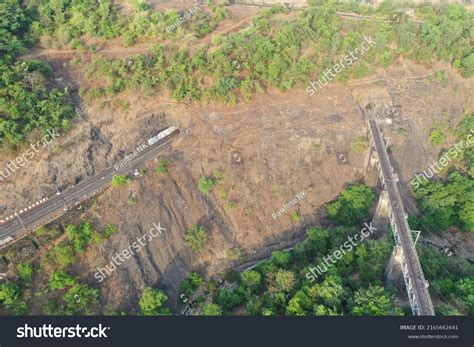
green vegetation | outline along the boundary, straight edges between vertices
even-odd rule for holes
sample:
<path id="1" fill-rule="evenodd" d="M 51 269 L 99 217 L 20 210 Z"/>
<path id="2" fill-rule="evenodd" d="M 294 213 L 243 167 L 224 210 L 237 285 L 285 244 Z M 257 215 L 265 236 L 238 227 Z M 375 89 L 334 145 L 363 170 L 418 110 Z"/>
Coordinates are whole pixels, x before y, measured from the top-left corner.
<path id="1" fill-rule="evenodd" d="M 12 282 L 6 282 L 8 283 L 3 283 L 0 287 L 0 301 L 3 305 L 7 306 L 11 306 L 15 303 L 19 296 L 20 292 L 19 286 Z"/>
<path id="2" fill-rule="evenodd" d="M 113 224 L 109 224 L 106 228 L 103 233 L 103 238 L 106 239 L 107 239 L 116 233 L 117 233 L 118 229 L 118 227 L 117 226 Z"/>
<path id="3" fill-rule="evenodd" d="M 352 313 L 355 315 L 382 316 L 385 315 L 401 315 L 402 311 L 398 309 L 394 309 L 391 296 L 387 295 L 383 287 L 377 286 L 369 286 L 369 288 L 360 290 L 355 293 L 355 304 Z"/>
<path id="4" fill-rule="evenodd" d="M 352 66 L 337 76 L 338 80 L 345 81 L 352 78 L 360 78 L 369 74 L 378 66 L 385 67 L 392 63 L 398 56 L 404 56 L 425 64 L 431 64 L 435 59 L 450 62 L 466 76 L 473 75 L 474 54 L 470 39 L 474 30 L 472 25 L 473 15 L 462 6 L 452 4 L 437 8 L 429 6 L 430 11 L 426 11 L 426 6 L 420 7 L 419 12 L 423 14 L 424 22 L 418 25 L 408 20 L 401 23 L 391 23 L 377 20 L 369 21 L 342 19 L 336 15 L 337 8 L 345 5 L 332 2 L 315 1 L 313 6 L 295 11 L 295 16 L 290 19 L 277 18 L 276 14 L 288 12 L 284 6 L 276 6 L 262 11 L 252 20 L 252 24 L 239 32 L 215 38 L 210 44 L 192 52 L 182 48 L 157 45 L 147 54 L 125 59 L 107 60 L 98 57 L 88 73 L 103 76 L 109 81 L 106 86 L 86 91 L 84 95 L 97 96 L 113 95 L 127 89 L 133 89 L 152 94 L 161 88 L 166 88 L 172 97 L 178 100 L 216 100 L 232 105 L 239 99 L 248 100 L 252 94 L 262 91 L 264 87 L 275 87 L 285 91 L 295 86 L 308 86 L 308 76 L 316 77 L 359 44 L 364 36 L 371 36 L 377 44 Z M 375 13 L 382 17 L 392 13 L 392 8 L 380 7 Z M 365 8 L 355 6 L 353 10 L 357 11 Z M 341 36 L 343 30 L 350 34 Z"/>
<path id="5" fill-rule="evenodd" d="M 171 311 L 167 308 L 164 305 L 168 298 L 165 293 L 161 290 L 147 287 L 143 292 L 139 302 L 140 310 L 140 314 L 145 316 L 149 316 L 170 315 Z"/>
<path id="6" fill-rule="evenodd" d="M 21 262 L 23 263 L 19 263 L 17 267 L 18 273 L 19 278 L 25 283 L 30 283 L 32 280 L 34 271 L 33 266 L 32 264 L 28 264 Z"/>
<path id="7" fill-rule="evenodd" d="M 220 316 L 222 315 L 222 311 L 218 305 L 212 303 L 203 307 L 203 314 L 206 316 Z"/>
<path id="8" fill-rule="evenodd" d="M 443 129 L 435 128 L 437 129 L 433 129 L 430 134 L 430 139 L 433 145 L 439 145 L 443 143 L 446 139 L 446 136 L 442 130 Z"/>
<path id="9" fill-rule="evenodd" d="M 365 152 L 368 148 L 369 145 L 368 144 L 367 138 L 363 136 L 358 136 L 360 137 L 356 137 L 352 142 L 350 146 L 351 151 L 355 153 L 361 153 Z"/>
<path id="10" fill-rule="evenodd" d="M 415 188 L 415 196 L 417 200 L 421 215 L 415 228 L 428 231 L 433 230 L 442 231 L 451 226 L 456 226 L 467 231 L 474 231 L 474 177 L 470 174 L 474 165 L 474 144 L 470 143 L 466 139 L 468 134 L 471 134 L 471 129 L 474 129 L 474 117 L 471 113 L 466 113 L 462 120 L 454 130 L 459 140 L 463 140 L 465 145 L 460 147 L 455 158 L 451 155 L 450 156 L 453 161 L 451 164 L 455 165 L 458 172 L 453 172 L 454 166 L 448 171 L 448 175 L 442 181 L 438 181 L 423 179 L 420 184 Z M 446 153 L 441 153 L 440 158 L 445 157 Z"/>
<path id="11" fill-rule="evenodd" d="M 144 1 L 135 1 L 132 13 L 126 16 L 119 11 L 118 7 L 108 0 L 102 0 L 98 2 L 84 0 L 65 3 L 59 6 L 52 0 L 42 2 L 37 8 L 39 16 L 33 25 L 36 36 L 40 37 L 43 45 L 56 48 L 68 45 L 75 49 L 82 50 L 86 48 L 81 39 L 83 36 L 107 39 L 123 36 L 126 46 L 130 46 L 144 39 L 163 39 L 182 36 L 185 31 L 192 31 L 196 37 L 201 37 L 213 31 L 219 22 L 227 16 L 226 10 L 221 7 L 212 7 L 210 12 L 207 16 L 202 10 L 193 15 L 193 17 L 174 30 L 165 30 L 177 21 L 181 14 L 176 9 L 170 9 L 164 12 L 155 11 Z M 96 46 L 92 45 L 88 48 L 92 53 Z"/>
<path id="12" fill-rule="evenodd" d="M 297 211 L 293 211 L 291 214 L 291 218 L 294 223 L 299 223 L 301 220 L 301 216 Z"/>
<path id="13" fill-rule="evenodd" d="M 65 232 L 69 240 L 73 246 L 75 251 L 79 253 L 84 252 L 85 247 L 91 243 L 92 243 L 95 234 L 97 233 L 89 222 L 82 222 L 81 224 L 76 226 L 74 225 L 68 225 Z"/>
<path id="14" fill-rule="evenodd" d="M 446 230 L 449 226 L 456 225 L 465 230 L 470 231 L 474 231 L 474 180 L 455 172 L 450 175 L 444 182 L 439 182 L 423 180 L 423 183 L 416 189 L 415 194 L 422 214 L 419 219 L 420 223 L 419 227 L 425 230 L 436 230 L 441 231 Z"/>
<path id="15" fill-rule="evenodd" d="M 198 186 L 199 191 L 208 196 L 214 186 L 215 185 L 215 181 L 211 178 L 202 177 L 199 179 Z"/>
<path id="16" fill-rule="evenodd" d="M 2 306 L 6 308 L 10 311 L 15 314 L 20 315 L 25 313 L 27 309 L 26 303 L 20 298 L 21 294 L 21 289 L 19 285 L 13 282 L 7 282 L 0 285 L 0 307 Z"/>
<path id="17" fill-rule="evenodd" d="M 395 289 L 391 287 L 385 288 L 385 270 L 393 249 L 393 244 L 390 234 L 379 240 L 366 240 L 350 252 L 346 252 L 334 266 L 328 266 L 327 271 L 312 280 L 308 269 L 322 263 L 324 257 L 340 247 L 357 230 L 344 227 L 332 229 L 308 228 L 306 240 L 297 244 L 292 251 L 273 251 L 271 258 L 258 263 L 256 267 L 239 274 L 235 271 L 228 271 L 224 276 L 225 280 L 235 284 L 226 288 L 210 290 L 213 308 L 212 312 L 218 308 L 225 314 L 231 314 L 237 307 L 245 307 L 245 314 L 254 315 L 400 315 L 411 312 L 408 307 L 399 308 L 394 305 Z M 430 291 L 436 305 L 437 314 L 471 314 L 474 307 L 474 281 L 467 275 L 474 270 L 474 266 L 459 258 L 449 257 L 430 247 L 418 245 L 420 257 L 425 274 L 431 283 Z M 202 309 L 205 315 L 208 309 L 205 305 Z M 214 283 L 210 280 L 209 287 Z"/>
<path id="18" fill-rule="evenodd" d="M 64 268 L 75 263 L 75 256 L 74 247 L 70 244 L 64 243 L 58 245 L 54 247 L 52 251 L 46 253 L 46 259 L 48 259 L 49 263 L 57 265 L 61 268 Z"/>
<path id="19" fill-rule="evenodd" d="M 226 253 L 227 257 L 231 260 L 239 260 L 243 258 L 244 258 L 245 254 L 244 253 L 240 248 L 236 247 L 232 248 L 230 248 Z"/>
<path id="20" fill-rule="evenodd" d="M 161 159 L 160 163 L 155 170 L 155 171 L 157 174 L 161 174 L 168 175 L 169 173 L 168 167 L 169 161 L 165 159 Z"/>
<path id="21" fill-rule="evenodd" d="M 307 8 L 296 10 L 291 18 L 276 16 L 289 11 L 283 6 L 274 6 L 259 13 L 248 27 L 236 33 L 216 37 L 208 43 L 194 51 L 176 46 L 155 45 L 148 53 L 124 59 L 97 58 L 87 73 L 105 81 L 105 85 L 81 91 L 81 95 L 90 98 L 114 95 L 130 88 L 152 94 L 161 88 L 167 89 L 171 96 L 178 100 L 215 100 L 234 105 L 239 99 L 248 100 L 255 93 L 270 87 L 286 90 L 296 86 L 307 87 L 309 76 L 318 76 L 356 46 L 366 36 L 371 36 L 377 44 L 352 66 L 337 76 L 338 80 L 343 81 L 368 75 L 378 67 L 386 67 L 398 57 L 403 56 L 428 65 L 437 60 L 449 62 L 466 77 L 474 75 L 474 52 L 470 40 L 473 35 L 473 14 L 460 5 L 452 4 L 436 7 L 424 4 L 417 7 L 417 14 L 424 22 L 418 25 L 405 18 L 399 23 L 379 21 L 362 21 L 337 17 L 336 10 L 345 9 L 382 18 L 393 15 L 393 6 L 389 4 L 372 9 L 360 4 L 343 4 L 316 0 Z M 212 6 L 199 10 L 194 16 L 174 30 L 166 31 L 182 15 L 174 9 L 163 12 L 155 11 L 143 1 L 137 1 L 129 15 L 122 14 L 117 5 L 108 0 L 98 2 L 87 0 L 67 1 L 58 5 L 55 0 L 37 1 L 6 0 L 0 6 L 0 18 L 8 18 L 0 23 L 0 76 L 0 146 L 10 149 L 26 141 L 26 136 L 36 129 L 43 131 L 53 128 L 68 129 L 75 112 L 70 102 L 67 88 L 63 90 L 54 87 L 52 69 L 44 63 L 32 61 L 18 61 L 17 57 L 38 41 L 45 47 L 63 47 L 67 45 L 77 50 L 95 52 L 95 44 L 85 47 L 87 38 L 106 40 L 122 36 L 126 46 L 144 40 L 157 39 L 163 43 L 170 38 L 178 39 L 191 30 L 197 38 L 209 34 L 227 15 L 225 8 Z M 436 78 L 445 80 L 446 73 L 440 74 Z"/>
<path id="22" fill-rule="evenodd" d="M 90 286 L 71 275 L 70 271 L 78 258 L 77 255 L 84 253 L 87 247 L 92 244 L 101 243 L 117 231 L 117 226 L 110 224 L 101 232 L 96 231 L 89 222 L 84 221 L 77 225 L 68 225 L 65 229 L 65 239 L 58 243 L 54 242 L 47 242 L 45 253 L 40 260 L 40 266 L 36 267 L 35 259 L 32 263 L 18 262 L 17 269 L 18 280 L 14 282 L 7 282 L 0 286 L 0 309 L 11 314 L 29 314 L 29 304 L 36 309 L 41 308 L 41 313 L 49 315 L 92 315 L 101 312 L 98 302 L 99 290 Z M 59 236 L 56 226 L 49 228 L 42 228 L 37 232 L 37 237 L 46 237 L 46 241 L 50 240 L 52 234 L 53 240 Z M 17 257 L 21 259 L 25 255 L 16 255 L 12 251 L 9 260 L 15 262 Z M 30 289 L 33 281 L 35 287 Z"/>
<path id="23" fill-rule="evenodd" d="M 61 290 L 65 288 L 73 285 L 76 283 L 74 277 L 62 270 L 57 270 L 59 271 L 52 271 L 49 280 L 49 288 L 52 290 Z"/>
<path id="24" fill-rule="evenodd" d="M 34 8 L 25 8 L 20 0 L 8 0 L 0 3 L 0 55 L 0 146 L 5 150 L 11 150 L 26 141 L 26 136 L 33 130 L 38 129 L 45 135 L 48 129 L 56 128 L 66 130 L 70 125 L 70 120 L 75 114 L 74 108 L 69 101 L 69 93 L 67 89 L 61 90 L 52 86 L 51 80 L 53 76 L 53 72 L 50 66 L 43 62 L 26 60 L 18 61 L 17 56 L 26 52 L 26 47 L 31 45 L 35 39 L 35 35 L 31 32 L 34 20 L 37 14 Z"/>
<path id="25" fill-rule="evenodd" d="M 201 276 L 197 273 L 192 272 L 189 277 L 182 282 L 180 286 L 182 293 L 189 297 L 193 294 L 198 287 L 202 284 L 203 280 Z"/>
<path id="26" fill-rule="evenodd" d="M 65 230 L 67 240 L 57 245 L 45 254 L 41 260 L 41 267 L 44 268 L 47 264 L 54 267 L 57 266 L 62 269 L 74 264 L 76 261 L 76 255 L 84 252 L 88 245 L 102 243 L 117 231 L 117 226 L 109 224 L 103 232 L 96 231 L 92 226 L 90 222 L 84 221 L 77 225 L 68 225 Z"/>
<path id="27" fill-rule="evenodd" d="M 80 314 L 85 315 L 91 315 L 93 311 L 92 312 L 92 307 L 98 304 L 99 290 L 91 287 L 85 284 L 76 283 L 65 293 L 63 299 L 66 305 L 66 314 L 71 315 L 76 315 Z"/>
<path id="28" fill-rule="evenodd" d="M 258 289 L 261 284 L 262 277 L 261 277 L 260 273 L 256 271 L 249 270 L 241 273 L 240 277 L 242 285 L 249 289 L 253 290 L 254 289 Z"/>
<path id="29" fill-rule="evenodd" d="M 368 217 L 368 212 L 374 201 L 375 195 L 373 189 L 362 184 L 354 184 L 344 190 L 336 200 L 326 205 L 329 216 L 338 224 L 350 226 L 354 226 L 363 221 L 367 221 Z"/>
<path id="30" fill-rule="evenodd" d="M 311 282 L 306 275 L 308 267 L 322 262 L 322 258 L 341 245 L 354 230 L 343 228 L 329 230 L 309 228 L 307 240 L 296 245 L 293 251 L 273 251 L 271 258 L 261 262 L 252 270 L 244 271 L 238 277 L 226 276 L 226 280 L 238 283 L 236 289 L 219 289 L 211 299 L 226 313 L 232 312 L 236 307 L 244 305 L 248 315 L 322 315 L 367 314 L 368 310 L 373 310 L 374 314 L 400 314 L 399 310 L 395 309 L 392 302 L 393 291 L 383 289 L 384 270 L 392 250 L 392 245 L 388 238 L 381 240 L 368 240 L 357 248 L 357 252 L 347 252 L 336 266 L 332 267 L 316 281 Z M 389 298 L 388 305 L 385 298 Z"/>
<path id="31" fill-rule="evenodd" d="M 474 313 L 474 283 L 472 275 L 474 272 L 474 265 L 470 263 L 465 259 L 454 256 L 448 256 L 431 247 L 418 245 L 417 249 L 423 270 L 430 281 L 430 291 L 432 295 L 440 298 L 442 303 L 434 307 L 437 314 L 454 315 L 468 314 L 471 315 Z"/>
<path id="32" fill-rule="evenodd" d="M 193 251 L 198 253 L 202 251 L 207 241 L 207 236 L 205 228 L 201 226 L 195 225 L 186 231 L 185 240 L 187 244 Z"/>
<path id="33" fill-rule="evenodd" d="M 112 178 L 112 185 L 114 188 L 121 187 L 125 186 L 129 184 L 129 178 L 123 175 L 114 175 Z"/>

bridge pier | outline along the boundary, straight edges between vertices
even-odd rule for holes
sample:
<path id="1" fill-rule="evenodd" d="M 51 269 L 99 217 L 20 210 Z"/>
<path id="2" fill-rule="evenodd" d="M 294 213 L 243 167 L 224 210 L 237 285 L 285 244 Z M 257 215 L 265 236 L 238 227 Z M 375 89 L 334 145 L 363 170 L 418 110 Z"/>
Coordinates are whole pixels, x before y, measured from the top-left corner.
<path id="1" fill-rule="evenodd" d="M 390 202 L 387 191 L 384 189 L 382 189 L 378 201 L 373 217 L 372 223 L 377 230 L 376 235 L 379 237 L 385 235 L 388 230 L 388 226 L 390 221 Z"/>
<path id="2" fill-rule="evenodd" d="M 402 292 L 405 286 L 405 282 L 403 274 L 402 265 L 402 251 L 401 246 L 397 245 L 394 248 L 388 264 L 385 272 L 386 284 L 394 284 L 397 289 Z"/>

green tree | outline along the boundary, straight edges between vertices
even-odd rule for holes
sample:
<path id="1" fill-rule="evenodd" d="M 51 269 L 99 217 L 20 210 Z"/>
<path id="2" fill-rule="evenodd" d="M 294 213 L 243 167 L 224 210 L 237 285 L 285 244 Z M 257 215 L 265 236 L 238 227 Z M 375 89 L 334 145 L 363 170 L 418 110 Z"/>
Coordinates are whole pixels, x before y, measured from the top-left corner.
<path id="1" fill-rule="evenodd" d="M 288 292 L 292 290 L 295 284 L 295 276 L 293 272 L 281 269 L 276 273 L 275 280 L 276 285 L 279 290 L 284 292 Z"/>
<path id="2" fill-rule="evenodd" d="M 327 307 L 329 307 L 335 310 L 341 310 L 344 299 L 345 292 L 343 287 L 341 278 L 334 276 L 328 276 L 322 283 L 313 285 L 308 291 L 311 298 L 315 301 Z"/>
<path id="3" fill-rule="evenodd" d="M 87 245 L 91 243 L 95 234 L 97 233 L 89 222 L 82 222 L 79 226 L 71 225 L 66 226 L 66 234 L 69 240 L 73 245 L 76 251 L 82 253 Z"/>
<path id="4" fill-rule="evenodd" d="M 217 303 L 226 311 L 231 311 L 236 307 L 242 303 L 242 299 L 239 294 L 235 291 L 232 291 L 227 289 L 223 289 L 219 291 L 217 298 Z"/>
<path id="5" fill-rule="evenodd" d="M 359 290 L 355 293 L 355 305 L 352 312 L 355 315 L 383 316 L 390 315 L 399 315 L 401 314 L 400 310 L 395 308 L 389 295 L 388 296 L 383 287 L 377 286 L 371 286 L 367 289 L 364 288 Z"/>
<path id="6" fill-rule="evenodd" d="M 246 287 L 250 289 L 254 289 L 258 288 L 261 283 L 261 276 L 259 272 L 251 270 L 247 270 L 247 271 L 242 272 L 240 276 L 241 280 L 241 283 Z"/>
<path id="7" fill-rule="evenodd" d="M 292 257 L 292 256 L 291 252 L 287 250 L 282 250 L 284 251 L 276 251 L 272 252 L 271 259 L 272 262 L 278 267 L 283 268 L 287 268 L 290 264 Z"/>
<path id="8" fill-rule="evenodd" d="M 424 180 L 422 184 L 415 189 L 415 196 L 422 214 L 420 218 L 421 226 L 424 229 L 446 230 L 450 225 L 458 225 L 467 230 L 474 230 L 474 210 L 473 206 L 474 198 L 474 180 L 455 172 L 450 175 L 445 182 L 435 182 Z"/>
<path id="9" fill-rule="evenodd" d="M 143 292 L 139 302 L 140 310 L 140 314 L 146 316 L 151 316 L 170 315 L 171 311 L 164 306 L 168 298 L 166 294 L 161 290 L 147 287 Z"/>
<path id="10" fill-rule="evenodd" d="M 206 316 L 220 316 L 222 315 L 222 311 L 220 307 L 218 305 L 211 303 L 203 307 L 203 314 Z"/>
<path id="11" fill-rule="evenodd" d="M 455 292 L 463 301 L 466 306 L 469 315 L 474 315 L 474 278 L 463 278 L 457 282 L 455 288 Z"/>
<path id="12" fill-rule="evenodd" d="M 13 282 L 7 282 L 0 285 L 0 303 L 5 306 L 8 307 L 13 307 L 18 302 L 21 292 L 19 285 Z"/>
<path id="13" fill-rule="evenodd" d="M 52 252 L 53 260 L 57 263 L 58 263 L 60 267 L 66 267 L 75 263 L 75 256 L 74 249 L 72 245 L 65 243 L 63 243 L 56 246 L 55 247 Z"/>
<path id="14" fill-rule="evenodd" d="M 33 266 L 32 264 L 28 264 L 22 262 L 17 265 L 18 275 L 24 283 L 30 283 L 32 280 L 34 271 Z"/>
<path id="15" fill-rule="evenodd" d="M 182 292 L 188 297 L 192 295 L 198 287 L 202 284 L 203 280 L 201 276 L 197 273 L 193 272 L 189 275 L 190 276 L 183 281 L 182 280 L 180 287 Z"/>
<path id="16" fill-rule="evenodd" d="M 92 315 L 92 308 L 96 306 L 98 302 L 99 294 L 98 289 L 89 286 L 86 284 L 75 283 L 77 284 L 72 285 L 69 289 L 64 295 L 63 299 L 66 304 L 66 310 L 67 314 L 72 315 L 79 314 Z"/>
<path id="17" fill-rule="evenodd" d="M 360 221 L 366 221 L 368 217 L 368 212 L 374 201 L 375 197 L 373 189 L 362 184 L 354 184 L 344 190 L 336 200 L 326 205 L 329 215 L 334 221 L 340 225 L 353 226 L 357 225 Z"/>
<path id="18" fill-rule="evenodd" d="M 117 225 L 111 224 L 109 224 L 104 231 L 104 237 L 107 239 L 113 235 L 118 231 L 118 229 Z"/>
<path id="19" fill-rule="evenodd" d="M 49 285 L 50 289 L 55 290 L 59 290 L 63 289 L 66 287 L 72 286 L 76 283 L 74 277 L 62 270 L 58 270 L 56 271 L 52 271 L 49 280 Z"/>
<path id="20" fill-rule="evenodd" d="M 13 282 L 7 282 L 0 285 L 0 304 L 17 315 L 22 315 L 26 314 L 27 310 L 27 306 L 25 302 L 20 299 L 21 293 L 21 289 L 19 285 Z"/>

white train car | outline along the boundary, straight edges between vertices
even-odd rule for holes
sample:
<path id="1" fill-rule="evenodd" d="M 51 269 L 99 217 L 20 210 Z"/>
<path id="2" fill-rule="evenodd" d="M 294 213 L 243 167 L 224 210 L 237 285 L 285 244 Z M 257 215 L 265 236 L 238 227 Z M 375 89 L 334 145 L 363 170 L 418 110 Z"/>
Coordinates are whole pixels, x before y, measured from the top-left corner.
<path id="1" fill-rule="evenodd" d="M 156 143 L 160 140 L 166 137 L 179 128 L 172 126 L 162 131 L 155 136 L 149 139 L 148 140 L 148 145 L 150 146 Z"/>

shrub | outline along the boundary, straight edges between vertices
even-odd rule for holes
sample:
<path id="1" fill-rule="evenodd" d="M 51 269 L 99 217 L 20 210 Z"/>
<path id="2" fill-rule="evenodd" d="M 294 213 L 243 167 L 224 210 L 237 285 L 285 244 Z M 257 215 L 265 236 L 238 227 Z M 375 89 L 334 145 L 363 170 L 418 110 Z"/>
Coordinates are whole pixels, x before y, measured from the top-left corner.
<path id="1" fill-rule="evenodd" d="M 214 185 L 215 184 L 213 179 L 204 177 L 202 177 L 199 179 L 198 186 L 199 191 L 206 195 L 208 195 L 211 191 Z"/>
<path id="2" fill-rule="evenodd" d="M 201 276 L 198 273 L 192 272 L 189 277 L 183 281 L 182 282 L 180 286 L 182 292 L 188 297 L 192 295 L 198 287 L 202 284 L 203 280 Z"/>
<path id="3" fill-rule="evenodd" d="M 207 241 L 207 236 L 204 227 L 195 225 L 188 229 L 188 230 L 185 236 L 185 240 L 188 245 L 193 251 L 198 253 L 202 251 L 203 248 Z"/>
<path id="4" fill-rule="evenodd" d="M 157 174 L 161 174 L 168 175 L 169 174 L 168 165 L 169 164 L 168 160 L 164 159 L 163 158 L 160 162 L 160 163 L 156 169 L 155 170 L 155 171 Z"/>
<path id="5" fill-rule="evenodd" d="M 443 143 L 446 139 L 446 136 L 441 129 L 435 129 L 431 131 L 430 135 L 430 139 L 433 145 L 439 145 Z"/>
<path id="6" fill-rule="evenodd" d="M 18 276 L 20 277 L 22 281 L 26 283 L 30 283 L 33 277 L 33 272 L 34 272 L 32 264 L 23 263 L 19 263 L 17 267 L 18 272 Z"/>
<path id="7" fill-rule="evenodd" d="M 66 312 L 71 315 L 75 314 L 79 314 L 92 315 L 92 312 L 91 308 L 97 306 L 99 295 L 98 289 L 89 286 L 85 284 L 76 283 L 65 293 L 63 298 L 66 304 Z"/>
<path id="8" fill-rule="evenodd" d="M 299 213 L 297 211 L 293 211 L 291 215 L 291 218 L 294 223 L 299 223 L 301 221 L 301 217 Z"/>
<path id="9" fill-rule="evenodd" d="M 71 265 L 75 263 L 75 255 L 73 246 L 70 244 L 64 243 L 56 246 L 51 253 L 54 261 L 56 261 L 61 267 L 65 267 Z"/>
<path id="10" fill-rule="evenodd" d="M 70 275 L 64 271 L 60 270 L 56 271 L 53 271 L 50 276 L 49 281 L 49 285 L 50 289 L 54 290 L 63 289 L 68 286 L 71 286 L 75 284 L 75 280 L 73 276 Z"/>
<path id="11" fill-rule="evenodd" d="M 212 303 L 203 307 L 203 314 L 206 316 L 220 316 L 222 315 L 222 311 L 220 307 L 217 305 Z"/>
<path id="12" fill-rule="evenodd" d="M 114 175 L 112 179 L 112 185 L 114 188 L 128 185 L 129 181 L 129 180 L 126 176 L 122 175 Z"/>

